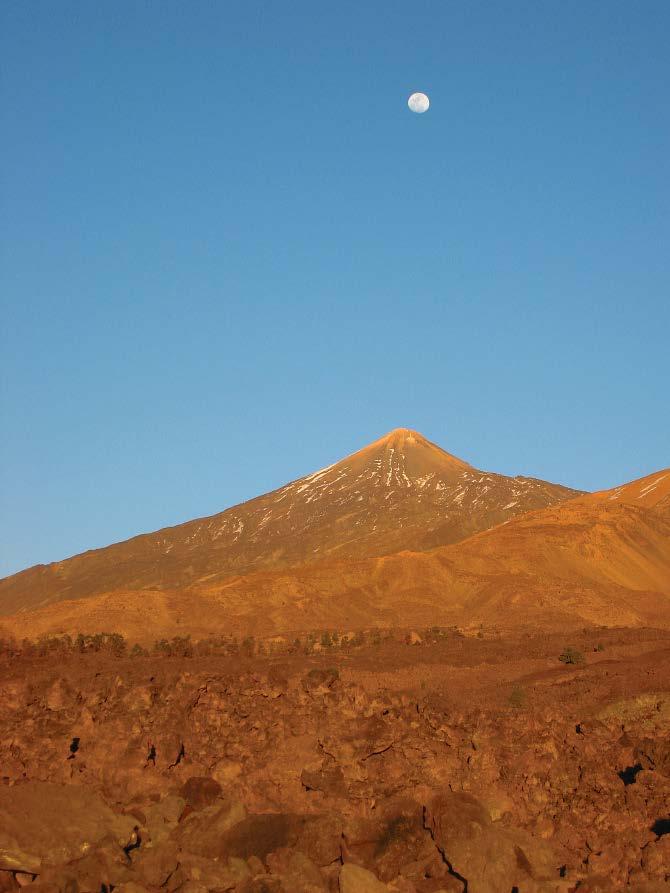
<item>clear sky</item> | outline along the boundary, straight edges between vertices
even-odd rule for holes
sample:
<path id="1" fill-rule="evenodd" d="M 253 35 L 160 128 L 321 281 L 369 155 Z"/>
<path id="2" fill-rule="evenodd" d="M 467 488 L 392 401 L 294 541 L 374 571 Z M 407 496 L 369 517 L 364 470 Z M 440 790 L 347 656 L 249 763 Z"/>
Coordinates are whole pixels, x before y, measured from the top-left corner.
<path id="1" fill-rule="evenodd" d="M 4 0 L 0 6 L 2 383 L 0 575 L 223 509 L 336 460 L 396 426 L 412 427 L 478 467 L 594 489 L 610 486 L 670 465 L 670 9 L 668 0 L 513 0 L 509 3 L 435 0 L 222 0 L 218 2 L 39 2 Z M 415 89 L 430 94 L 431 111 L 421 116 L 410 113 L 405 101 Z"/>

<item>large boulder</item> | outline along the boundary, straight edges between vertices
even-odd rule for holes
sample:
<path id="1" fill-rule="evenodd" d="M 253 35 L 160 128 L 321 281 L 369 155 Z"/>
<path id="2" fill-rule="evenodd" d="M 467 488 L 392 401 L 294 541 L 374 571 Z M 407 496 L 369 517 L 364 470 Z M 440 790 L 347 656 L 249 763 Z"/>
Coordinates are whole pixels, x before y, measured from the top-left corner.
<path id="1" fill-rule="evenodd" d="M 395 739 L 395 733 L 393 727 L 377 715 L 359 719 L 356 723 L 352 723 L 343 729 L 338 727 L 325 734 L 320 742 L 324 750 L 333 757 L 337 764 L 345 768 L 366 760 L 375 755 L 384 753 L 393 746 Z"/>
<path id="2" fill-rule="evenodd" d="M 493 822 L 487 809 L 479 800 L 467 793 L 448 793 L 435 798 L 426 809 L 426 824 L 435 842 L 453 873 L 467 882 L 469 893 L 497 893 L 515 888 L 532 893 L 557 889 L 559 876 L 558 863 L 551 848 L 545 841 L 536 839 L 520 829 L 507 827 Z"/>
<path id="3" fill-rule="evenodd" d="M 229 830 L 245 819 L 247 814 L 245 809 L 240 803 L 230 800 L 224 800 L 188 815 L 180 826 L 177 836 L 180 848 L 185 852 L 209 858 L 219 858 L 221 854 L 220 842 Z"/>
<path id="4" fill-rule="evenodd" d="M 151 841 L 155 844 L 167 839 L 177 825 L 186 805 L 184 798 L 174 794 L 169 794 L 158 801 L 139 810 L 132 810 L 133 814 L 141 819 L 141 824 L 148 830 Z"/>
<path id="5" fill-rule="evenodd" d="M 0 869 L 39 873 L 42 863 L 56 864 L 69 862 L 82 857 L 93 847 L 106 839 L 111 839 L 122 848 L 132 842 L 137 821 L 131 816 L 116 814 L 99 796 L 83 787 L 59 785 L 45 782 L 29 782 L 9 787 L 0 786 Z"/>
<path id="6" fill-rule="evenodd" d="M 184 822 L 179 834 L 181 850 L 211 859 L 226 860 L 232 857 L 247 859 L 254 857 L 264 861 L 269 854 L 284 848 L 298 849 L 306 855 L 318 866 L 329 865 L 340 857 L 341 829 L 341 820 L 328 815 L 303 815 L 288 813 L 281 813 L 253 815 L 246 817 L 240 807 L 230 805 L 213 814 L 210 807 L 189 816 Z"/>
<path id="7" fill-rule="evenodd" d="M 187 804 L 194 811 L 200 810 L 215 803 L 218 798 L 222 795 L 222 786 L 217 780 L 211 777 L 190 777 L 185 783 L 182 788 L 181 793 Z"/>
<path id="8" fill-rule="evenodd" d="M 136 850 L 132 851 L 132 860 L 133 868 L 141 883 L 153 887 L 160 887 L 164 885 L 177 869 L 179 861 L 178 849 L 172 840 L 166 840 L 157 845 L 143 846 Z"/>
<path id="9" fill-rule="evenodd" d="M 386 885 L 377 879 L 373 873 L 362 867 L 351 863 L 347 863 L 342 866 L 339 878 L 339 887 L 340 893 L 388 893 L 388 889 Z"/>
<path id="10" fill-rule="evenodd" d="M 59 890 L 78 890 L 78 893 L 98 893 L 103 889 L 115 888 L 134 880 L 129 859 L 125 851 L 115 844 L 105 841 L 100 848 L 92 849 L 80 859 L 65 865 L 41 865 L 38 881 L 39 889 L 34 893 L 43 893 L 42 888 L 51 886 Z"/>
<path id="11" fill-rule="evenodd" d="M 299 851 L 287 849 L 280 849 L 269 855 L 266 860 L 271 873 L 281 877 L 284 888 L 289 889 L 293 893 L 326 893 L 328 886 L 321 872 L 312 860 Z"/>
<path id="12" fill-rule="evenodd" d="M 199 885 L 207 890 L 221 890 L 226 891 L 234 889 L 244 881 L 251 877 L 252 873 L 247 863 L 243 860 L 235 858 L 230 859 L 225 862 L 214 860 L 184 852 L 180 856 L 180 868 L 186 878 L 186 883 Z"/>
<path id="13" fill-rule="evenodd" d="M 344 861 L 355 863 L 372 871 L 383 881 L 393 880 L 406 868 L 411 871 L 410 866 L 416 866 L 416 871 L 423 877 L 423 869 L 429 862 L 440 859 L 434 845 L 423 827 L 423 807 L 408 798 L 395 798 L 378 805 L 375 818 L 367 817 L 354 817 L 345 822 L 342 847 Z"/>

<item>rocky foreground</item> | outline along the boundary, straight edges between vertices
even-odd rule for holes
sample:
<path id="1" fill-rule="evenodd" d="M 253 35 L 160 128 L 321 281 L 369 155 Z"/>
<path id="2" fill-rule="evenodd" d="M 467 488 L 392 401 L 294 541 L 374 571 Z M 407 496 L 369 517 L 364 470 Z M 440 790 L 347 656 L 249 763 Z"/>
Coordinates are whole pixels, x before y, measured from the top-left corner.
<path id="1" fill-rule="evenodd" d="M 466 890 L 470 893 L 531 893 L 669 890 L 670 879 L 670 642 L 664 634 L 618 633 L 588 651 L 589 639 L 578 643 L 587 658 L 583 664 L 565 667 L 556 658 L 558 640 L 520 643 L 443 643 L 428 647 L 399 646 L 309 657 L 193 659 L 71 656 L 56 666 L 51 658 L 7 658 L 0 671 L 0 892 L 26 887 L 36 893 L 119 891 L 315 893 L 319 891 L 425 893 Z"/>

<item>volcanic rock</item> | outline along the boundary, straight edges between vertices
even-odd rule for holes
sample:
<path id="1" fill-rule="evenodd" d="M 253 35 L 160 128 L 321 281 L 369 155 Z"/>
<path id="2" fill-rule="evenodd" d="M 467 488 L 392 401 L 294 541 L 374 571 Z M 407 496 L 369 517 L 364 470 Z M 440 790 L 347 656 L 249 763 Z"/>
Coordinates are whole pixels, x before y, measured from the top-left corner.
<path id="1" fill-rule="evenodd" d="M 8 787 L 0 786 L 0 868 L 27 872 L 38 873 L 43 863 L 55 864 L 69 862 L 82 856 L 106 838 L 112 838 L 121 848 L 132 842 L 136 823 L 131 817 L 115 814 L 98 795 L 85 788 L 60 785 L 44 782 L 30 781 L 23 784 Z"/>
<path id="2" fill-rule="evenodd" d="M 192 809 L 196 811 L 213 804 L 219 798 L 222 793 L 222 788 L 218 781 L 210 777 L 191 777 L 186 782 L 182 788 L 181 793 L 187 804 Z"/>
<path id="3" fill-rule="evenodd" d="M 551 885 L 541 886 L 542 882 L 559 881 L 558 860 L 549 846 L 543 841 L 534 839 L 526 832 L 519 829 L 494 825 L 484 805 L 471 795 L 449 793 L 435 798 L 427 808 L 426 822 L 435 841 L 454 875 L 464 879 L 473 893 L 495 893 L 515 887 L 525 890 L 552 890 Z"/>
<path id="4" fill-rule="evenodd" d="M 388 887 L 378 880 L 373 873 L 359 866 L 352 863 L 347 863 L 342 866 L 339 877 L 339 885 L 340 893 L 388 893 Z"/>

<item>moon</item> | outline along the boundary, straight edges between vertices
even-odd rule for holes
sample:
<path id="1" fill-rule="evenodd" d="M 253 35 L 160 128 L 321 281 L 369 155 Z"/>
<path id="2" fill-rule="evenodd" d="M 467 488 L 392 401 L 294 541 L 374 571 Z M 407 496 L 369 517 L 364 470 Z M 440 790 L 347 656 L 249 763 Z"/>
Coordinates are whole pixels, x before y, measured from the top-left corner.
<path id="1" fill-rule="evenodd" d="M 429 109 L 430 103 L 429 97 L 425 94 L 421 92 L 414 92 L 409 98 L 407 103 L 410 110 L 415 113 L 420 114 L 424 113 Z"/>

